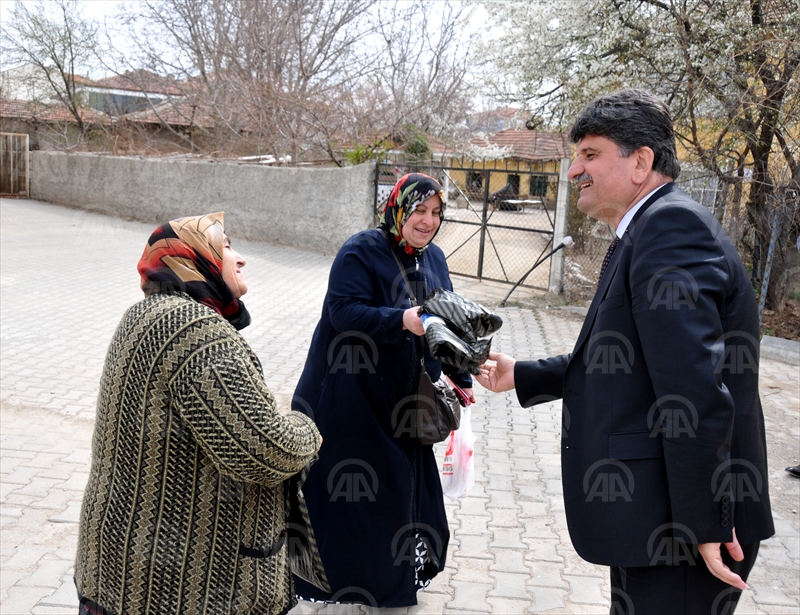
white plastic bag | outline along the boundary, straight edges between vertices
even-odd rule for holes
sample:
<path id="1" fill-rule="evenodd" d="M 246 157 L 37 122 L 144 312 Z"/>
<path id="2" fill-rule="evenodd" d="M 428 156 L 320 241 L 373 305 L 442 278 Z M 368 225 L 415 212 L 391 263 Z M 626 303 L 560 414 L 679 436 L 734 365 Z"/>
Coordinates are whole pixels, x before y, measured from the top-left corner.
<path id="1" fill-rule="evenodd" d="M 475 480 L 474 465 L 474 443 L 476 438 L 471 428 L 470 409 L 468 404 L 461 409 L 461 422 L 458 430 L 451 432 L 446 441 L 446 448 L 442 471 L 442 481 L 443 493 L 453 501 L 467 492 L 474 484 Z"/>

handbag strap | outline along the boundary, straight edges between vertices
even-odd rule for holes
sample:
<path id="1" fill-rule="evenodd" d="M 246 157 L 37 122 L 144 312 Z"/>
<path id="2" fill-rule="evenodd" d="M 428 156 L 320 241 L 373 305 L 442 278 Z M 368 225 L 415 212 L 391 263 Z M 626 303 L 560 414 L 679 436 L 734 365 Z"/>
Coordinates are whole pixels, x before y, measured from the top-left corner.
<path id="1" fill-rule="evenodd" d="M 418 303 L 413 291 L 404 267 L 402 263 L 395 252 L 387 234 L 383 228 L 378 227 L 378 231 L 386 238 L 389 248 L 389 250 L 398 266 L 401 275 L 406 287 L 412 307 L 417 307 Z M 424 361 L 424 349 L 421 337 L 414 335 L 415 339 L 417 343 L 417 347 L 423 372 L 427 372 Z"/>
<path id="2" fill-rule="evenodd" d="M 399 268 L 400 273 L 405 284 L 412 306 L 415 307 L 419 305 L 414 294 L 409 280 L 407 276 L 405 268 L 395 252 L 390 240 L 384 229 L 378 226 L 378 231 L 386 238 L 389 246 L 389 250 Z"/>

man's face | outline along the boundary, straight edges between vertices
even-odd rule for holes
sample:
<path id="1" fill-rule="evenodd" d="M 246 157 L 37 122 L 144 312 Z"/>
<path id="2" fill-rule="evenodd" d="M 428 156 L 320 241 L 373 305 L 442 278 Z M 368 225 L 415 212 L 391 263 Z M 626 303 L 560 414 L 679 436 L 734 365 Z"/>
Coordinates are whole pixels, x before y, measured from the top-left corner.
<path id="1" fill-rule="evenodd" d="M 577 145 L 577 154 L 568 172 L 568 176 L 580 190 L 578 205 L 579 210 L 595 219 L 611 224 L 616 227 L 624 214 L 635 202 L 639 186 L 633 182 L 634 172 L 637 163 L 636 156 L 621 157 L 617 143 L 606 137 L 587 134 Z"/>

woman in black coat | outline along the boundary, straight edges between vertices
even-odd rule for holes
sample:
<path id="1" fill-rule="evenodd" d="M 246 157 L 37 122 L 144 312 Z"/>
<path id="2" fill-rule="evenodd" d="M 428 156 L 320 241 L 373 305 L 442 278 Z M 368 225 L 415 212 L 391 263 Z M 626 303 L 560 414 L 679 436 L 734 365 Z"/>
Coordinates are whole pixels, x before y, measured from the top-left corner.
<path id="1" fill-rule="evenodd" d="M 416 309 L 412 305 L 393 253 L 402 261 L 419 302 L 436 287 L 453 290 L 443 252 L 431 242 L 440 226 L 444 208 L 444 193 L 438 182 L 424 174 L 414 173 L 401 177 L 391 193 L 378 228 L 356 234 L 342 246 L 333 264 L 323 309 L 293 401 L 293 409 L 307 413 L 315 422 L 325 440 L 317 462 L 312 466 L 303 489 L 331 592 L 325 592 L 296 577 L 298 599 L 366 604 L 378 607 L 403 607 L 417 604 L 416 593 L 444 568 L 449 535 L 440 480 L 432 446 L 422 444 L 411 434 L 402 412 L 417 386 L 420 373 L 416 337 L 425 333 Z M 470 375 L 445 365 L 444 372 L 471 396 L 472 381 Z M 431 357 L 425 344 L 425 368 L 435 381 L 443 370 L 443 365 Z"/>

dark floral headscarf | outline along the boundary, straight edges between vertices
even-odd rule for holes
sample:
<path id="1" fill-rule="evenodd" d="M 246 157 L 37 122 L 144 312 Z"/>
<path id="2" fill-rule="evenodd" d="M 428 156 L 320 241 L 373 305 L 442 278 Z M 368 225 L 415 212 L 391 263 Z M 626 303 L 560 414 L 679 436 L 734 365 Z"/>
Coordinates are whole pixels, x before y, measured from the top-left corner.
<path id="1" fill-rule="evenodd" d="M 250 322 L 250 317 L 243 303 L 236 298 L 222 277 L 224 241 L 224 211 L 211 214 L 180 218 L 162 225 L 151 234 L 137 267 L 141 280 L 141 287 L 146 295 L 164 292 L 185 292 L 197 301 L 213 309 L 238 329 L 246 327 Z"/>
<path id="2" fill-rule="evenodd" d="M 436 180 L 429 176 L 421 173 L 412 173 L 404 176 L 396 183 L 385 205 L 379 221 L 379 226 L 383 227 L 396 244 L 404 250 L 409 255 L 420 255 L 427 249 L 427 245 L 418 249 L 408 244 L 406 240 L 402 235 L 402 228 L 408 218 L 420 204 L 433 195 L 438 195 L 441 201 L 443 218 L 446 201 L 443 188 Z M 434 236 L 439 231 L 438 227 Z"/>

